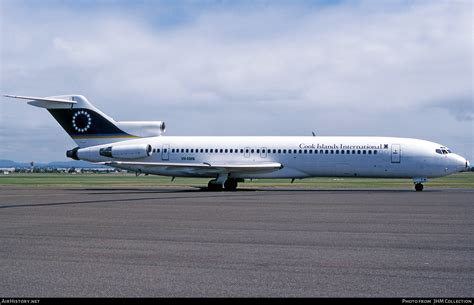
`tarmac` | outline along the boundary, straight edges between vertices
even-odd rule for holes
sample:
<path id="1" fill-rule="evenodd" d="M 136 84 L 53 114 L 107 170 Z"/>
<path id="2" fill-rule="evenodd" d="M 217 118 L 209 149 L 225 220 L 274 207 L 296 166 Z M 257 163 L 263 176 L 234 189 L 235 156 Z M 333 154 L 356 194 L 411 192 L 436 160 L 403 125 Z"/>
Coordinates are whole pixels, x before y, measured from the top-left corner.
<path id="1" fill-rule="evenodd" d="M 209 192 L 183 187 L 80 189 L 76 188 L 32 189 L 2 186 L 0 192 L 0 297 L 404 297 L 474 297 L 474 189 L 428 189 L 422 192 L 410 190 L 320 190 L 289 188 L 244 189 L 236 192 Z"/>

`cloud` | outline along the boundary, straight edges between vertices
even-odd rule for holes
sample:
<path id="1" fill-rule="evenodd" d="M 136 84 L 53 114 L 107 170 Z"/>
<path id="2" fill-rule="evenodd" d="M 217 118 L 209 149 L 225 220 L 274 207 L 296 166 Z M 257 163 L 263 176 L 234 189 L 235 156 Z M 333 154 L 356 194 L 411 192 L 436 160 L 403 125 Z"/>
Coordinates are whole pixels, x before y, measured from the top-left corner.
<path id="1" fill-rule="evenodd" d="M 446 110 L 458 120 L 460 121 L 473 122 L 474 120 L 474 105 L 472 97 L 466 98 L 460 98 L 449 101 L 442 101 L 435 105 L 435 106 Z"/>
<path id="2" fill-rule="evenodd" d="M 452 128 L 435 135 L 426 127 L 425 138 L 447 137 L 462 124 L 472 122 L 472 22 L 472 4 L 468 1 L 430 1 L 378 3 L 373 1 L 330 4 L 282 3 L 263 2 L 256 4 L 204 5 L 204 9 L 192 5 L 175 7 L 161 3 L 122 7 L 123 3 L 88 7 L 43 5 L 31 6 L 17 2 L 3 2 L 1 66 L 2 91 L 15 94 L 48 95 L 71 93 L 84 94 L 100 108 L 118 119 L 155 119 L 172 120 L 169 132 L 176 134 L 224 134 L 297 133 L 315 122 L 333 124 L 334 118 L 349 117 L 354 126 L 335 126 L 328 132 L 365 133 L 364 122 L 368 118 L 381 124 L 375 131 L 390 135 L 391 131 L 383 122 L 392 123 L 392 115 L 410 117 L 418 114 L 417 122 L 431 122 L 438 115 L 435 109 L 440 109 L 457 121 Z M 21 110 L 23 114 L 19 116 L 15 127 L 46 124 L 53 129 L 54 124 L 35 120 L 38 109 Z M 13 108 L 0 104 L 0 131 L 13 128 L 6 121 Z M 399 133 L 410 134 L 413 130 L 400 128 Z M 472 141 L 472 130 L 463 138 Z M 261 127 L 263 119 L 272 127 Z"/>

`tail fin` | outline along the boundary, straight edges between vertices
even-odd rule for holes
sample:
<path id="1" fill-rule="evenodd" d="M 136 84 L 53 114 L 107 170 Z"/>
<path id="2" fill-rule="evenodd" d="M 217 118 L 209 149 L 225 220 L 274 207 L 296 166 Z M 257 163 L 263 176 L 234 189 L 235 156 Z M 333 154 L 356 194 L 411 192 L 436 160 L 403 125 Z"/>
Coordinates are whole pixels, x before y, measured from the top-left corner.
<path id="1" fill-rule="evenodd" d="M 109 117 L 95 107 L 82 95 L 66 95 L 43 98 L 36 97 L 4 95 L 7 97 L 31 100 L 28 104 L 42 108 L 46 108 L 61 126 L 76 143 L 80 147 L 85 147 L 114 142 L 121 141 L 133 138 L 139 138 L 139 136 L 128 133 L 120 128 L 120 123 Z"/>

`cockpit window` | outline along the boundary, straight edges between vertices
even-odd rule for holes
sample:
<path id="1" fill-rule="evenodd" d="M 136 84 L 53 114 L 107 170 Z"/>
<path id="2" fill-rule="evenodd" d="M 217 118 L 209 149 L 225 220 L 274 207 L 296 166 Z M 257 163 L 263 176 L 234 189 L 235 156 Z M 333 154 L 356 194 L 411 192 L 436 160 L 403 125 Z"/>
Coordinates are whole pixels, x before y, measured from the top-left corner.
<path id="1" fill-rule="evenodd" d="M 435 153 L 442 154 L 448 154 L 453 152 L 448 148 L 446 147 L 439 147 L 441 148 L 434 150 L 437 152 Z"/>

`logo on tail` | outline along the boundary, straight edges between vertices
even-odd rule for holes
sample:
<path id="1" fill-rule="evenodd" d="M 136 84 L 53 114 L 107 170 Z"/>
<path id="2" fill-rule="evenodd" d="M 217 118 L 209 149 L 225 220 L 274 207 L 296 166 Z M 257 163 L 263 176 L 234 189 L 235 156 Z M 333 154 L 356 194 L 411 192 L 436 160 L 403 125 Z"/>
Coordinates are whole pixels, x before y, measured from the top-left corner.
<path id="1" fill-rule="evenodd" d="M 90 128 L 91 124 L 91 117 L 89 113 L 86 111 L 82 110 L 77 112 L 73 115 L 72 122 L 72 124 L 75 130 L 82 133 L 86 131 Z"/>

